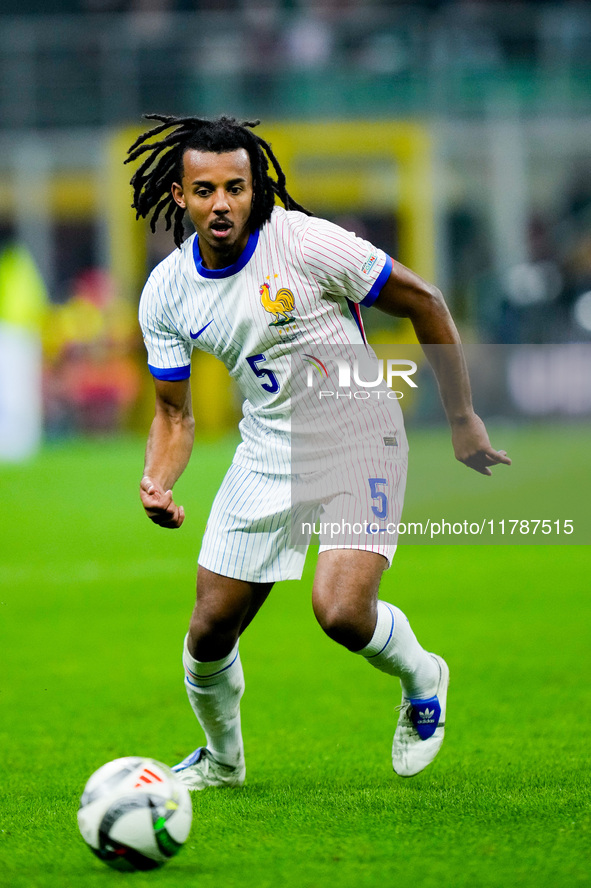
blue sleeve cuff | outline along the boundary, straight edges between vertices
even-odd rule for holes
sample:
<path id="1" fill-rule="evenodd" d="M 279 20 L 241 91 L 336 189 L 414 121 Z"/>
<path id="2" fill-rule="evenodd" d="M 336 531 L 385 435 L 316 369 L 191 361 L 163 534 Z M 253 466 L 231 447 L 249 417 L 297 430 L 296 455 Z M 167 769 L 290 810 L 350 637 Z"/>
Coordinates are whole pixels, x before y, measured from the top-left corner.
<path id="1" fill-rule="evenodd" d="M 186 379 L 190 377 L 191 368 L 191 364 L 181 367 L 164 369 L 158 368 L 148 364 L 148 367 L 152 375 L 159 380 L 172 381 L 178 381 Z"/>
<path id="2" fill-rule="evenodd" d="M 386 255 L 386 261 L 383 268 L 378 277 L 375 281 L 369 292 L 361 302 L 364 307 L 368 307 L 372 306 L 378 297 L 383 287 L 391 273 L 393 266 L 393 261 L 390 256 Z"/>

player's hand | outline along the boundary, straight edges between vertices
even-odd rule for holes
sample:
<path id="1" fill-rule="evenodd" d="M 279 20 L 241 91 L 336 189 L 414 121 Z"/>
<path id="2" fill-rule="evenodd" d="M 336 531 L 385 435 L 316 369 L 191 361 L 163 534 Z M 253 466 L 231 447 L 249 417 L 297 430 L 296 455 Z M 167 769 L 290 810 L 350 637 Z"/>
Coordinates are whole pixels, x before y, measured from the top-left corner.
<path id="1" fill-rule="evenodd" d="M 491 476 L 492 472 L 490 467 L 499 464 L 511 465 L 511 460 L 504 450 L 496 451 L 491 444 L 484 423 L 475 413 L 464 421 L 452 423 L 452 442 L 456 458 L 467 466 L 482 474 Z"/>
<path id="2" fill-rule="evenodd" d="M 181 526 L 185 518 L 184 508 L 175 504 L 173 499 L 172 490 L 164 491 L 162 487 L 145 475 L 140 482 L 140 498 L 147 515 L 154 523 L 167 528 L 175 529 Z"/>

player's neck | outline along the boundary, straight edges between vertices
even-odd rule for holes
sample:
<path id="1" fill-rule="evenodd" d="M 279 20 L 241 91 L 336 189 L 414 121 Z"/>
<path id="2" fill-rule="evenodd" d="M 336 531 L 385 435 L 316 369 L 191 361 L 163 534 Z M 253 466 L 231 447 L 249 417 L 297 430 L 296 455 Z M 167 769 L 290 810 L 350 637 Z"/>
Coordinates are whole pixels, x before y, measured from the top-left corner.
<path id="1" fill-rule="evenodd" d="M 248 232 L 245 241 L 240 240 L 233 245 L 214 247 L 206 242 L 201 238 L 199 238 L 199 250 L 203 266 L 208 269 L 215 270 L 226 268 L 237 262 L 246 247 L 248 240 Z"/>

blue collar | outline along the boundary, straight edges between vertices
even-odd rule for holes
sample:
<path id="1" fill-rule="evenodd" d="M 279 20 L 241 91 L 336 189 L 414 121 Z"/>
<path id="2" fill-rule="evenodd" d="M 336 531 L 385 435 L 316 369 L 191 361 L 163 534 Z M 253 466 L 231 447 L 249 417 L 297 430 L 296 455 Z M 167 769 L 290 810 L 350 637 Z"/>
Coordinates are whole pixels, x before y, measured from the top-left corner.
<path id="1" fill-rule="evenodd" d="M 229 266 L 219 269 L 211 269 L 204 267 L 199 247 L 198 236 L 195 235 L 193 243 L 193 253 L 196 269 L 199 275 L 206 278 L 224 278 L 234 275 L 243 269 L 252 257 L 258 243 L 259 235 L 259 228 L 250 234 L 250 235 L 246 246 L 236 262 Z"/>

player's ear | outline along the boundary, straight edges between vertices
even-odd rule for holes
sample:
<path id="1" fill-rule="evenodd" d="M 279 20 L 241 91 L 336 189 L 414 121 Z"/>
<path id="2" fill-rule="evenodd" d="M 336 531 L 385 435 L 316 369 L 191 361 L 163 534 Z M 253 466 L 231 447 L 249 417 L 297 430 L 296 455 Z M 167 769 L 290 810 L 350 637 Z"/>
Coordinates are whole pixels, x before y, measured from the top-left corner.
<path id="1" fill-rule="evenodd" d="M 175 182 L 171 185 L 171 192 L 174 200 L 180 208 L 186 209 L 186 203 L 183 192 L 182 186 Z"/>

